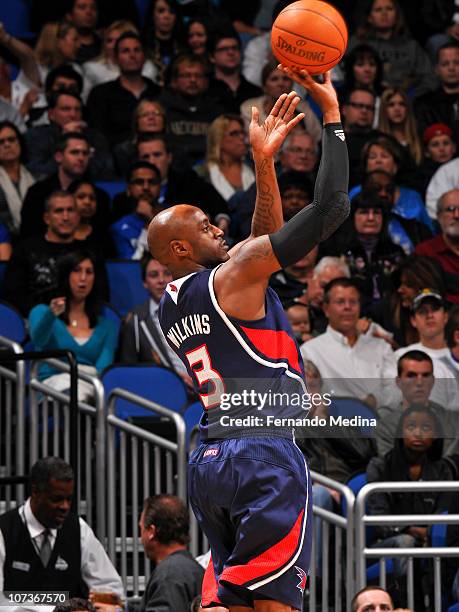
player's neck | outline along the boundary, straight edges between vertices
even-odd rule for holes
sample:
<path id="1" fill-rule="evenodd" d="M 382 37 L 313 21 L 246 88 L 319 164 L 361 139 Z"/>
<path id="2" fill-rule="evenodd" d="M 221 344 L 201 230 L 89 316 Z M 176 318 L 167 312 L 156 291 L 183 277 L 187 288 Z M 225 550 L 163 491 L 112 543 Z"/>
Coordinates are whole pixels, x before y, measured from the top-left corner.
<path id="1" fill-rule="evenodd" d="M 171 272 L 174 280 L 182 278 L 188 275 L 205 269 L 205 266 L 193 261 L 187 261 L 180 264 L 180 266 L 175 267 L 169 266 Z"/>

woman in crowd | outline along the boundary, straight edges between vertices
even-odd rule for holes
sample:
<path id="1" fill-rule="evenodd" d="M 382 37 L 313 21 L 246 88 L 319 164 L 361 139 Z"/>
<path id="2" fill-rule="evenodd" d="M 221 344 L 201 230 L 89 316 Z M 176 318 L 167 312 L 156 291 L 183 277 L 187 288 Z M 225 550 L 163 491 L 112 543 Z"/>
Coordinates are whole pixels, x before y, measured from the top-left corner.
<path id="1" fill-rule="evenodd" d="M 211 33 L 208 20 L 203 17 L 196 17 L 190 19 L 187 23 L 185 29 L 185 40 L 189 50 L 194 55 L 203 56 L 208 58 L 209 48 L 209 40 L 211 36 Z"/>
<path id="2" fill-rule="evenodd" d="M 428 288 L 441 295 L 445 295 L 445 286 L 442 269 L 434 259 L 428 257 L 412 255 L 406 258 L 392 274 L 392 289 L 387 299 L 374 305 L 370 313 L 371 318 L 379 323 L 386 329 L 394 334 L 394 338 L 397 344 L 402 347 L 419 341 L 418 331 L 411 324 L 412 305 L 414 299 L 423 289 Z"/>
<path id="3" fill-rule="evenodd" d="M 450 457 L 443 457 L 443 426 L 434 410 L 426 406 L 413 404 L 405 410 L 400 418 L 393 448 L 383 457 L 374 457 L 369 463 L 367 469 L 368 482 L 380 482 L 403 481 L 409 482 L 430 481 L 454 481 L 458 476 L 456 462 Z M 437 492 L 376 492 L 368 497 L 368 513 L 373 515 L 410 514 L 436 514 L 448 509 L 451 503 L 451 493 Z M 392 547 L 401 548 L 408 547 L 429 546 L 429 527 L 420 525 L 413 517 L 411 525 L 395 529 L 391 526 L 375 526 L 376 541 L 374 545 L 378 547 Z M 406 573 L 406 557 L 394 560 L 394 575 L 399 576 Z"/>
<path id="4" fill-rule="evenodd" d="M 366 43 L 372 46 L 382 59 L 384 66 L 384 79 L 390 86 L 401 87 L 407 91 L 412 91 L 415 96 L 420 95 L 436 88 L 436 81 L 431 62 L 419 43 L 409 34 L 400 4 L 397 0 L 368 0 L 363 8 L 359 13 L 360 21 L 355 35 L 351 37 L 348 47 L 348 53 L 358 44 Z"/>
<path id="5" fill-rule="evenodd" d="M 249 99 L 242 103 L 240 108 L 247 130 L 251 120 L 251 107 L 255 106 L 259 109 L 260 115 L 259 119 L 261 123 L 266 119 L 278 98 L 283 93 L 288 93 L 292 91 L 293 83 L 287 74 L 277 68 L 278 64 L 278 60 L 271 60 L 263 67 L 262 74 L 262 86 L 264 94 L 261 97 Z M 296 109 L 298 113 L 302 112 L 306 115 L 300 125 L 309 133 L 316 143 L 320 142 L 322 131 L 320 123 L 307 101 L 302 100 L 298 105 Z"/>
<path id="6" fill-rule="evenodd" d="M 19 234 L 22 205 L 28 189 L 36 182 L 34 178 L 21 162 L 24 156 L 24 141 L 16 125 L 8 121 L 0 121 L 0 220 L 14 236 Z"/>
<path id="7" fill-rule="evenodd" d="M 101 209 L 98 205 L 96 191 L 94 185 L 89 181 L 82 179 L 73 182 L 67 190 L 74 195 L 76 207 L 80 217 L 80 221 L 74 236 L 76 240 L 84 240 L 91 244 L 95 245 L 102 253 L 104 257 L 109 258 L 114 256 L 114 247 L 108 232 L 108 217 Z"/>
<path id="8" fill-rule="evenodd" d="M 118 175 L 124 177 L 126 174 L 130 165 L 137 159 L 137 147 L 139 136 L 143 134 L 165 133 L 165 110 L 161 103 L 144 97 L 137 105 L 133 114 L 133 124 L 132 133 L 129 139 L 115 146 L 114 153 L 116 168 Z"/>
<path id="9" fill-rule="evenodd" d="M 63 349 L 70 350 L 75 354 L 80 370 L 87 374 L 96 375 L 113 362 L 117 343 L 117 333 L 114 323 L 101 315 L 101 307 L 99 281 L 94 257 L 91 251 L 76 251 L 66 256 L 59 262 L 58 285 L 57 296 L 48 304 L 39 304 L 32 309 L 29 316 L 30 337 L 37 350 Z M 40 371 L 40 379 L 53 388 L 60 391 L 68 390 L 70 386 L 69 374 L 56 372 L 46 364 Z M 79 379 L 78 386 L 79 401 L 87 401 L 91 398 L 92 385 Z"/>
<path id="10" fill-rule="evenodd" d="M 344 60 L 344 76 L 345 74 L 344 86 L 339 92 L 340 99 L 345 99 L 347 90 L 348 92 L 359 86 L 370 89 L 375 95 L 375 113 L 374 126 L 376 127 L 378 123 L 380 101 L 380 97 L 383 90 L 382 80 L 383 76 L 383 64 L 377 52 L 370 46 L 366 44 L 358 44 L 351 52 L 347 54 Z"/>
<path id="11" fill-rule="evenodd" d="M 46 23 L 41 32 L 35 48 L 36 57 L 43 82 L 49 70 L 63 63 L 72 63 L 72 66 L 81 73 L 83 72 L 75 61 L 80 44 L 80 38 L 76 27 L 68 22 L 64 21 L 59 23 Z"/>
<path id="12" fill-rule="evenodd" d="M 104 31 L 102 52 L 99 57 L 84 63 L 85 85 L 85 93 L 88 94 L 91 88 L 102 83 L 118 78 L 120 73 L 119 68 L 115 60 L 114 50 L 116 42 L 121 35 L 126 32 L 131 32 L 139 33 L 137 28 L 131 22 L 124 20 L 118 20 L 109 25 Z M 157 74 L 157 70 L 151 61 L 147 59 L 143 67 L 142 75 L 155 81 Z"/>
<path id="13" fill-rule="evenodd" d="M 149 50 L 151 58 L 158 71 L 158 75 L 156 81 L 159 85 L 163 86 L 165 82 L 166 71 L 173 57 L 179 54 L 182 49 L 182 23 L 180 10 L 180 6 L 176 0 L 152 0 L 148 10 L 144 32 L 145 47 Z"/>
<path id="14" fill-rule="evenodd" d="M 417 127 L 416 121 L 409 98 L 403 90 L 399 88 L 388 88 L 382 93 L 379 117 L 379 123 L 378 127 L 380 131 L 395 138 L 400 145 L 405 148 L 411 158 L 418 167 L 421 162 L 423 155 L 422 146 Z"/>
<path id="15" fill-rule="evenodd" d="M 379 136 L 367 142 L 362 151 L 362 166 L 366 175 L 364 182 L 369 174 L 379 171 L 387 174 L 395 180 L 395 190 L 391 198 L 391 214 L 409 220 L 413 219 L 424 225 L 428 229 L 427 236 L 423 234 L 422 239 L 426 239 L 434 230 L 432 222 L 428 215 L 424 204 L 418 192 L 400 184 L 400 169 L 403 169 L 403 151 L 396 141 L 386 136 Z M 412 253 L 415 247 L 421 240 L 413 240 L 413 234 L 399 223 L 392 219 L 389 224 L 389 232 L 393 240 L 402 246 L 407 255 Z M 362 185 L 353 188 L 350 192 L 351 201 L 362 189 Z"/>
<path id="16" fill-rule="evenodd" d="M 344 259 L 349 267 L 352 277 L 358 280 L 361 291 L 362 305 L 365 311 L 368 305 L 387 296 L 391 288 L 390 279 L 392 273 L 403 260 L 405 256 L 403 249 L 391 240 L 388 233 L 388 217 L 389 209 L 387 203 L 374 192 L 361 192 L 352 200 L 350 221 L 347 231 L 340 234 L 341 240 L 335 239 L 329 242 L 328 248 L 323 252 L 328 255 L 340 256 Z"/>
<path id="17" fill-rule="evenodd" d="M 254 171 L 243 161 L 247 154 L 246 134 L 242 118 L 236 115 L 225 114 L 218 117 L 211 123 L 207 135 L 207 154 L 205 164 L 195 168 L 198 174 L 212 184 L 222 197 L 227 201 L 238 191 L 245 191 L 255 181 Z"/>

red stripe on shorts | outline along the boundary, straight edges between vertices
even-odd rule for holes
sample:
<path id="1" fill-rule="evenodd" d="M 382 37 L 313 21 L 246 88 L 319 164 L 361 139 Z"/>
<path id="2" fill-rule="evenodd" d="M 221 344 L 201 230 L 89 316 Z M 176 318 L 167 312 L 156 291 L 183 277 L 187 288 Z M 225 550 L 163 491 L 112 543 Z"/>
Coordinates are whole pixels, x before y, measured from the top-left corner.
<path id="1" fill-rule="evenodd" d="M 215 577 L 214 568 L 211 556 L 203 578 L 202 589 L 202 607 L 210 606 L 211 603 L 221 603 L 220 599 L 219 599 L 217 594 L 218 588 L 218 584 Z"/>

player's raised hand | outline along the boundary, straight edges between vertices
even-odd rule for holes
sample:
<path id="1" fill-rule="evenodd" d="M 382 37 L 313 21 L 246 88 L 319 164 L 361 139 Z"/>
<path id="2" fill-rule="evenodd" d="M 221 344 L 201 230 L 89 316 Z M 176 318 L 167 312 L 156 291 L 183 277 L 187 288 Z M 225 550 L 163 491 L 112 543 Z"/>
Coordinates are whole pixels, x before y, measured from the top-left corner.
<path id="1" fill-rule="evenodd" d="M 252 107 L 252 118 L 249 129 L 250 141 L 254 155 L 259 154 L 270 156 L 274 155 L 279 149 L 288 134 L 304 117 L 304 113 L 295 114 L 296 107 L 300 101 L 300 97 L 293 91 L 288 94 L 282 94 L 279 98 L 268 116 L 261 126 L 259 123 L 259 112 L 256 107 Z"/>
<path id="2" fill-rule="evenodd" d="M 339 104 L 336 92 L 331 81 L 331 71 L 323 73 L 323 82 L 316 81 L 306 70 L 295 71 L 279 63 L 278 69 L 282 70 L 292 79 L 304 87 L 309 93 L 313 99 L 318 105 L 324 115 L 328 112 L 339 111 Z"/>

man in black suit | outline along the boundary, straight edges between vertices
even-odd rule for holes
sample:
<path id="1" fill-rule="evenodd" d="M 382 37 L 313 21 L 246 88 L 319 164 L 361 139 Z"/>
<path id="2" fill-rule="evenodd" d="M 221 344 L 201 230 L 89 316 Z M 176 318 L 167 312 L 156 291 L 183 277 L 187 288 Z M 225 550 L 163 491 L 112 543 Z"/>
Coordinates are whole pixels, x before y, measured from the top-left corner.
<path id="1" fill-rule="evenodd" d="M 149 294 L 149 299 L 129 312 L 121 328 L 120 341 L 120 360 L 125 363 L 152 363 L 170 368 L 180 376 L 190 390 L 192 387 L 192 383 L 185 367 L 168 344 L 159 325 L 158 314 L 159 303 L 167 285 L 172 280 L 172 276 L 168 269 L 148 254 L 141 261 L 141 266 L 143 283 Z"/>

